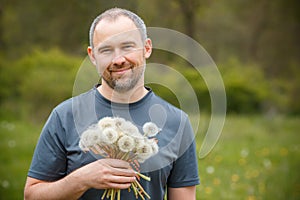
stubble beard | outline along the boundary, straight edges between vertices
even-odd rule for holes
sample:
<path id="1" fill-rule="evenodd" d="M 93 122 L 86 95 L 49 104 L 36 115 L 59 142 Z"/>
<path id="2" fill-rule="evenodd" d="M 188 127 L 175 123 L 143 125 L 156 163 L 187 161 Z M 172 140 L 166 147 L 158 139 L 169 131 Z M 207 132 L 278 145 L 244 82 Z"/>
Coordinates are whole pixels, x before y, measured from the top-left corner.
<path id="1" fill-rule="evenodd" d="M 145 66 L 141 66 L 137 67 L 134 67 L 130 69 L 131 74 L 127 77 L 115 77 L 117 78 L 112 77 L 111 73 L 110 72 L 106 72 L 110 74 L 108 77 L 104 76 L 102 78 L 108 85 L 111 88 L 117 92 L 122 93 L 128 92 L 134 88 L 140 80 L 145 71 Z"/>

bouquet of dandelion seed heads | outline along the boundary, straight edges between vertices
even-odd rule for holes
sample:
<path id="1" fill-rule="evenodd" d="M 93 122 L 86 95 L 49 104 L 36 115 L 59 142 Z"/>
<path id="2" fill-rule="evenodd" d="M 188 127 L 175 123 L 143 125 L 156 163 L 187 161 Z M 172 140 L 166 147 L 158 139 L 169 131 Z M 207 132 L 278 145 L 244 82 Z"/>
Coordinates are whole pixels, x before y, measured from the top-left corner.
<path id="1" fill-rule="evenodd" d="M 91 151 L 96 154 L 98 154 L 106 158 L 111 158 L 124 160 L 130 163 L 132 167 L 136 170 L 136 175 L 137 179 L 133 182 L 128 190 L 132 189 L 135 195 L 136 199 L 140 196 L 144 200 L 146 196 L 149 200 L 150 197 L 140 184 L 139 181 L 141 177 L 149 182 L 151 178 L 139 173 L 139 163 L 142 163 L 158 152 L 157 140 L 153 137 L 161 130 L 153 122 L 148 122 L 143 125 L 143 130 L 144 134 L 141 134 L 136 126 L 131 122 L 119 117 L 106 117 L 101 119 L 98 123 L 91 126 L 85 131 L 81 135 L 79 143 L 79 147 L 84 151 Z M 101 198 L 103 200 L 105 197 L 114 200 L 116 196 L 118 200 L 120 200 L 120 189 L 106 189 Z"/>

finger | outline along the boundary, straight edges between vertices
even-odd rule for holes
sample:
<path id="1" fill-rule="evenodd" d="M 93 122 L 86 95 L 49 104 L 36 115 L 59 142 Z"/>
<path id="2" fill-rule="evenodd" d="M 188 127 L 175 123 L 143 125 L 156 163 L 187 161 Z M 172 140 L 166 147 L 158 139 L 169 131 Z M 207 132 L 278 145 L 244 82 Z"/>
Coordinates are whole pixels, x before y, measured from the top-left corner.
<path id="1" fill-rule="evenodd" d="M 126 183 L 122 184 L 118 183 L 109 183 L 107 186 L 107 188 L 122 189 L 126 189 L 130 187 L 131 185 L 131 183 Z"/>
<path id="2" fill-rule="evenodd" d="M 136 175 L 136 174 L 134 170 L 130 168 L 130 169 L 119 168 L 111 167 L 111 174 L 117 176 L 131 177 L 135 177 Z"/>
<path id="3" fill-rule="evenodd" d="M 118 176 L 112 175 L 110 178 L 110 182 L 113 183 L 120 183 L 118 184 L 123 183 L 121 184 L 127 183 L 131 183 L 135 181 L 136 179 L 136 177 L 131 177 L 133 176 L 129 177 L 123 176 Z"/>
<path id="4" fill-rule="evenodd" d="M 104 162 L 110 166 L 113 167 L 118 168 L 131 169 L 131 167 L 129 163 L 125 161 L 117 159 L 103 159 L 105 160 Z"/>
<path id="5" fill-rule="evenodd" d="M 101 166 L 102 169 L 106 169 L 104 171 L 109 174 L 118 176 L 135 177 L 136 173 L 135 172 L 129 164 L 128 162 L 116 159 L 100 159 L 102 160 L 98 160 L 98 162 Z M 106 166 L 105 167 L 105 168 L 102 167 Z"/>

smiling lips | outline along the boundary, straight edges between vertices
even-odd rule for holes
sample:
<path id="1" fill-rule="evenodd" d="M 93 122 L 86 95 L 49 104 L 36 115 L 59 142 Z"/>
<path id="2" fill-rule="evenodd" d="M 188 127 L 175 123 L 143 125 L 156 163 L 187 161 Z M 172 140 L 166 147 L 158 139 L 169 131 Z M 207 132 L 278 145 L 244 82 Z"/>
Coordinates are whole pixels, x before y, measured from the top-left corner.
<path id="1" fill-rule="evenodd" d="M 110 70 L 110 72 L 117 73 L 121 73 L 126 71 L 132 68 L 120 68 L 122 69 Z"/>
<path id="2" fill-rule="evenodd" d="M 113 68 L 109 69 L 110 73 L 122 74 L 126 72 L 131 69 L 133 68 L 130 66 L 127 67 L 115 68 Z"/>

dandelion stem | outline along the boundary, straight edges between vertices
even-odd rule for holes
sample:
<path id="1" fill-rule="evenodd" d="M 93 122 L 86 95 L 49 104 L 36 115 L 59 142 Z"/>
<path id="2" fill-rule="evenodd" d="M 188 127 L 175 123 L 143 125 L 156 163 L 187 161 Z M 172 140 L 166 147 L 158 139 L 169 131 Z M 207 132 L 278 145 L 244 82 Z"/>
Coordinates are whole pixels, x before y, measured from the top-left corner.
<path id="1" fill-rule="evenodd" d="M 149 200 L 150 198 L 149 194 L 145 192 L 145 191 L 138 181 L 135 181 L 135 182 L 141 191 L 140 192 L 146 195 L 146 196 Z M 139 192 L 140 196 L 141 196 L 141 195 Z M 144 199 L 144 198 L 143 197 L 143 199 Z"/>
<path id="2" fill-rule="evenodd" d="M 111 196 L 111 200 L 114 200 L 114 189 L 111 189 L 111 195 L 110 198 Z"/>
<path id="3" fill-rule="evenodd" d="M 150 181 L 151 181 L 151 178 L 142 174 L 138 172 L 135 172 L 136 174 L 145 180 Z"/>
<path id="4" fill-rule="evenodd" d="M 123 160 L 127 160 L 128 158 L 128 153 L 129 155 L 128 151 L 126 154 L 125 152 L 121 158 Z"/>
<path id="5" fill-rule="evenodd" d="M 140 190 L 138 193 L 140 197 L 144 200 L 145 200 L 144 196 L 142 194 Z"/>
<path id="6" fill-rule="evenodd" d="M 121 190 L 119 190 L 121 189 L 117 190 L 117 200 L 120 200 L 120 196 Z"/>
<path id="7" fill-rule="evenodd" d="M 138 198 L 138 193 L 135 185 L 133 184 L 135 183 L 131 183 L 131 186 L 134 192 L 136 199 Z"/>
<path id="8" fill-rule="evenodd" d="M 105 189 L 105 190 L 101 198 L 103 200 L 104 199 L 106 194 L 108 190 L 109 189 Z"/>

